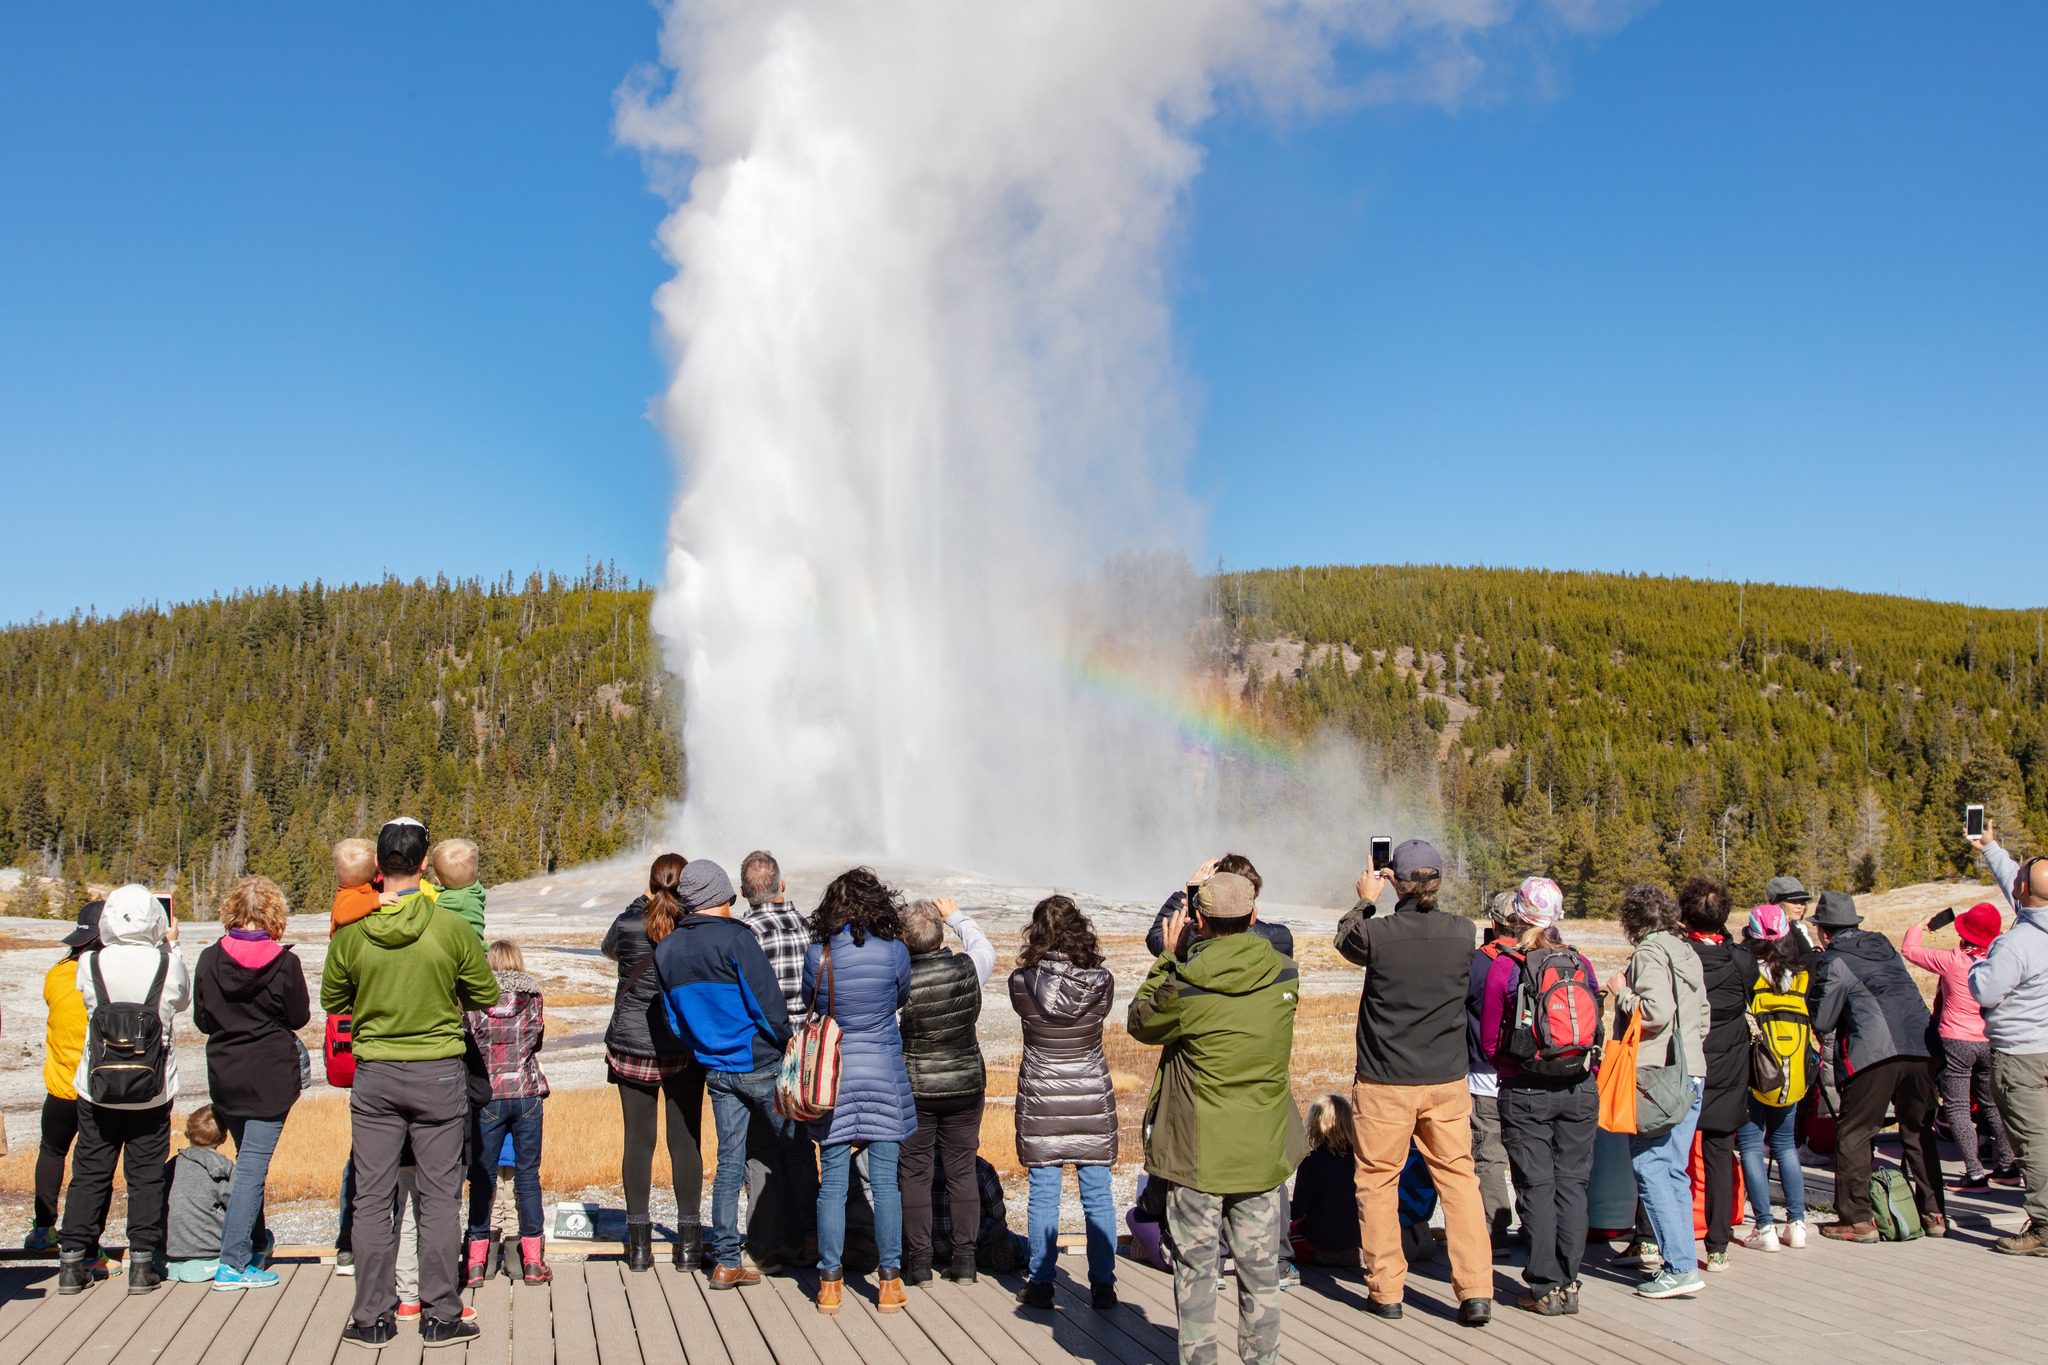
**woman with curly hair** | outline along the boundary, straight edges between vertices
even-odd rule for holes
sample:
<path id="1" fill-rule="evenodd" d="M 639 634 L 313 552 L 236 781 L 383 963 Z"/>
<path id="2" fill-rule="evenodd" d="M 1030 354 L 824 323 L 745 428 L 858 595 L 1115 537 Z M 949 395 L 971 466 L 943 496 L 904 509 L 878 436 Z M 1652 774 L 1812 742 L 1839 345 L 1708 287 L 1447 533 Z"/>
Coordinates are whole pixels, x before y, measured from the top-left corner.
<path id="1" fill-rule="evenodd" d="M 841 1029 L 839 1085 L 836 1108 L 810 1127 L 820 1147 L 820 1181 L 817 1208 L 820 1283 L 817 1304 L 820 1313 L 837 1313 L 842 1300 L 847 1196 L 854 1148 L 866 1148 L 879 1262 L 878 1310 L 895 1313 L 907 1303 L 901 1276 L 903 1229 L 898 1167 L 901 1144 L 917 1130 L 916 1113 L 897 1016 L 910 997 L 911 957 L 902 942 L 902 897 L 864 866 L 842 874 L 827 887 L 811 920 L 814 942 L 805 955 L 801 996 L 814 1015 L 834 1018 Z"/>
<path id="2" fill-rule="evenodd" d="M 1662 1260 L 1662 1268 L 1636 1288 L 1645 1299 L 1691 1296 L 1703 1287 L 1696 1251 L 1688 1160 L 1701 1109 L 1706 1074 L 1705 1045 L 1710 1018 L 1700 957 L 1675 935 L 1680 923 L 1679 909 L 1667 891 L 1639 884 L 1626 891 L 1619 909 L 1619 925 L 1635 950 L 1614 986 L 1617 1037 L 1632 1014 L 1642 1019 L 1637 1074 L 1668 1067 L 1681 1067 L 1690 1107 L 1667 1131 L 1632 1135 L 1629 1140 L 1638 1196 Z"/>
<path id="3" fill-rule="evenodd" d="M 1074 1165 L 1086 1225 L 1089 1275 L 1096 1308 L 1115 1306 L 1115 1222 L 1109 1182 L 1118 1144 L 1116 1098 L 1102 1046 L 1103 1025 L 1114 996 L 1114 977 L 1104 964 L 1091 923 L 1070 898 L 1055 894 L 1037 904 L 1008 988 L 1023 1027 L 1023 1053 L 1017 1080 L 1015 1125 L 1019 1161 L 1029 1172 L 1028 1236 L 1030 1259 L 1027 1281 L 1018 1298 L 1027 1308 L 1051 1308 L 1064 1166 Z"/>
<path id="4" fill-rule="evenodd" d="M 275 1287 L 280 1277 L 266 1265 L 270 1236 L 263 1230 L 264 1189 L 271 1157 L 302 1086 L 302 1050 L 295 1033 L 310 1021 L 310 1002 L 303 966 L 283 940 L 288 907 L 282 890 L 271 879 L 251 875 L 236 882 L 218 909 L 225 935 L 200 953 L 194 975 L 194 1023 L 207 1037 L 208 1084 L 215 1116 L 234 1143 L 236 1161 L 222 1227 L 216 1289 Z"/>

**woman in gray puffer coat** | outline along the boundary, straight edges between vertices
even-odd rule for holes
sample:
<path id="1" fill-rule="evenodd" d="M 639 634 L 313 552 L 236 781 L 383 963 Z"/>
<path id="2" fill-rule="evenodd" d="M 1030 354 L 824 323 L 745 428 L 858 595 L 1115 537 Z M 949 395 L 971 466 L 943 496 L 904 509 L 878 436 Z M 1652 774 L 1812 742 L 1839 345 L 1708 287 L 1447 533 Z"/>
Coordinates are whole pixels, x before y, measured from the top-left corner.
<path id="1" fill-rule="evenodd" d="M 1109 1176 L 1118 1151 L 1117 1100 L 1102 1047 L 1102 1029 L 1114 996 L 1114 977 L 1104 965 L 1091 924 L 1071 899 L 1055 894 L 1036 905 L 1009 991 L 1022 1023 L 1023 1055 L 1018 1075 L 1015 1124 L 1019 1162 L 1029 1169 L 1029 1278 L 1018 1298 L 1029 1308 L 1052 1307 L 1063 1166 L 1074 1164 L 1086 1223 L 1089 1275 L 1096 1308 L 1114 1306 L 1115 1235 Z"/>

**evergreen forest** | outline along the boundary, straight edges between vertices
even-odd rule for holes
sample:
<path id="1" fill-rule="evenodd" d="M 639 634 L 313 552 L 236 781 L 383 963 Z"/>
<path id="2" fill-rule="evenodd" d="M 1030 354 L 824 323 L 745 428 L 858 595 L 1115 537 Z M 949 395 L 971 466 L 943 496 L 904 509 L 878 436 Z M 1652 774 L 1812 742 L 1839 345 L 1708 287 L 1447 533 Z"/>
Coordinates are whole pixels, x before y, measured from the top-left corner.
<path id="1" fill-rule="evenodd" d="M 1864 890 L 1955 875 L 1971 867 L 1960 833 L 1965 802 L 1986 803 L 2008 845 L 2025 851 L 2048 832 L 2048 616 L 1834 591 L 1583 573 L 1416 567 L 1324 567 L 1218 575 L 1204 655 L 1267 732 L 1302 738 L 1333 728 L 1359 741 L 1377 780 L 1422 796 L 1449 847 L 1463 908 L 1528 871 L 1556 876 L 1574 912 L 1607 913 L 1627 883 L 1724 876 L 1746 905 L 1774 871 L 1796 871 L 1809 885 Z M 331 891 L 330 845 L 397 811 L 478 840 L 492 882 L 604 857 L 648 838 L 683 786 L 679 709 L 647 622 L 651 593 L 602 567 L 579 576 L 258 590 L 196 603 L 0 630 L 0 863 L 33 873 L 54 909 L 71 908 L 91 885 L 133 879 L 176 888 L 186 909 L 209 906 L 232 878 L 250 870 L 277 878 L 298 910 L 323 908 Z"/>

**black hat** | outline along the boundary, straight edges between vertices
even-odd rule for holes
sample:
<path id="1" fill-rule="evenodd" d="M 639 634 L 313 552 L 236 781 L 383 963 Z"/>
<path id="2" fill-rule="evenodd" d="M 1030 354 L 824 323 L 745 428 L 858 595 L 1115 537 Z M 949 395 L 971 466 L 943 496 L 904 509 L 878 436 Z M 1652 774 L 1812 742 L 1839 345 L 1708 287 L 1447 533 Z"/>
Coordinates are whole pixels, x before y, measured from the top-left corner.
<path id="1" fill-rule="evenodd" d="M 92 900 L 81 908 L 75 929 L 61 940 L 63 944 L 74 949 L 87 947 L 99 941 L 101 916 L 104 908 L 104 900 Z"/>
<path id="2" fill-rule="evenodd" d="M 1861 917 L 1857 912 L 1853 898 L 1849 893 L 1834 891 L 1821 892 L 1817 909 L 1809 921 L 1818 928 L 1842 928 L 1855 927 L 1861 923 Z"/>

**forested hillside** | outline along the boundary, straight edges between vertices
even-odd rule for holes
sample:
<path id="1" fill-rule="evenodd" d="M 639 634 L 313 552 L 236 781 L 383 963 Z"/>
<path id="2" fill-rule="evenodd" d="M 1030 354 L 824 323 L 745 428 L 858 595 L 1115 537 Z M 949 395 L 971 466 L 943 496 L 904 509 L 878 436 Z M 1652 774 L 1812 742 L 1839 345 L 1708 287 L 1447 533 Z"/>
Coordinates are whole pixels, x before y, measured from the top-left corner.
<path id="1" fill-rule="evenodd" d="M 476 837 L 491 881 L 604 856 L 630 844 L 680 787 L 678 730 L 646 624 L 649 595 L 600 570 L 575 581 L 409 584 L 269 590 L 179 607 L 8 629 L 0 637 L 0 861 L 71 883 L 132 879 L 177 884 L 187 905 L 209 905 L 227 881 L 246 868 L 278 878 L 297 907 L 324 908 L 331 891 L 331 843 L 398 812 L 417 813 L 438 834 Z"/>
<path id="2" fill-rule="evenodd" d="M 1602 912 L 1629 881 L 1725 872 L 1740 898 L 1757 897 L 1771 872 L 1792 869 L 1819 886 L 1865 889 L 1950 875 L 1970 865 L 1959 834 L 1966 801 L 1987 803 L 2008 842 L 2032 848 L 2028 833 L 2048 834 L 2048 650 L 2042 612 L 2003 612 L 1835 591 L 1573 573 L 1370 567 L 1287 570 L 1228 576 L 1215 585 L 1225 649 L 1247 702 L 1276 726 L 1303 733 L 1333 723 L 1365 740 L 1390 781 L 1425 784 L 1438 792 L 1449 836 L 1471 881 L 1494 888 L 1524 871 L 1553 869 L 1575 906 Z"/>
<path id="3" fill-rule="evenodd" d="M 1605 913 L 1627 881 L 1723 871 L 1746 900 L 1778 869 L 1826 886 L 1879 887 L 1963 871 L 1961 805 L 1984 800 L 2011 843 L 2048 835 L 2048 651 L 2042 616 L 1836 592 L 1599 575 L 1423 568 L 1275 570 L 1214 581 L 1213 661 L 1269 730 L 1305 735 L 1334 726 L 1362 739 L 1379 778 L 1436 805 L 1464 899 L 1528 871 L 1551 870 L 1579 909 Z M 680 725 L 646 621 L 650 595 L 602 571 L 581 578 L 271 590 L 185 606 L 0 631 L 0 860 L 61 881 L 74 901 L 85 881 L 176 880 L 189 905 L 206 906 L 243 869 L 276 876 L 301 907 L 326 904 L 331 841 L 400 810 L 480 841 L 491 881 L 601 857 L 635 843 L 681 789 Z"/>

